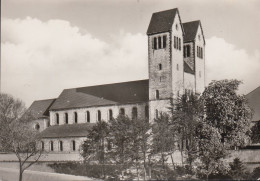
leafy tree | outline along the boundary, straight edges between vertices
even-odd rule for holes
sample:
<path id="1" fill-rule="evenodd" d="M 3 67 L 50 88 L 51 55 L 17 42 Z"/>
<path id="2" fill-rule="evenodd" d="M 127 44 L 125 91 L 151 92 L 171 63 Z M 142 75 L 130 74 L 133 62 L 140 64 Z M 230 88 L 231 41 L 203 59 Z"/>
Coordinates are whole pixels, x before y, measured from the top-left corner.
<path id="1" fill-rule="evenodd" d="M 105 177 L 104 165 L 107 159 L 107 154 L 106 154 L 109 141 L 108 137 L 109 133 L 109 127 L 108 123 L 102 120 L 100 121 L 99 121 L 93 126 L 88 135 L 87 138 L 82 145 L 82 152 L 81 154 L 85 160 L 86 161 L 88 162 L 93 161 L 97 161 L 100 165 L 101 163 L 102 167 L 101 171 L 103 176 Z"/>
<path id="2" fill-rule="evenodd" d="M 168 170 L 167 162 L 168 156 L 172 155 L 172 154 L 177 148 L 176 143 L 177 145 L 175 134 L 174 128 L 175 128 L 171 121 L 170 117 L 166 114 L 162 114 L 159 118 L 154 120 L 154 123 L 152 129 L 152 133 L 153 137 L 152 142 L 152 148 L 151 153 L 153 157 L 158 157 L 159 155 L 159 164 L 163 167 L 158 167 L 158 169 L 163 169 L 157 172 L 161 174 L 160 179 L 166 179 Z M 173 164 L 173 159 L 172 162 Z"/>
<path id="3" fill-rule="evenodd" d="M 133 128 L 132 120 L 128 118 L 129 117 L 123 115 L 119 115 L 116 119 L 113 119 L 109 121 L 110 138 L 112 146 L 112 148 L 109 152 L 109 157 L 111 158 L 112 162 L 121 165 L 121 171 L 123 177 L 123 172 L 124 171 L 132 165 L 133 158 L 132 156 L 132 152 L 131 148 L 133 143 Z"/>
<path id="4" fill-rule="evenodd" d="M 256 122 L 251 128 L 251 133 L 252 131 L 251 138 L 252 143 L 260 143 L 260 121 Z"/>
<path id="5" fill-rule="evenodd" d="M 199 96 L 194 94 L 188 94 L 186 93 L 176 100 L 177 104 L 172 104 L 172 108 L 173 112 L 172 117 L 172 123 L 174 126 L 176 137 L 180 146 L 179 148 L 182 154 L 183 152 L 188 156 L 187 160 L 190 166 L 191 166 L 192 162 L 196 159 L 197 149 L 197 141 L 195 138 L 196 134 L 196 130 L 198 123 L 202 120 L 203 116 L 203 105 L 201 101 L 199 100 Z M 183 153 L 182 156 L 183 158 Z"/>
<path id="6" fill-rule="evenodd" d="M 198 156 L 199 160 L 198 167 L 198 173 L 206 175 L 207 180 L 208 179 L 210 174 L 214 173 L 223 163 L 221 159 L 226 155 L 226 151 L 224 146 L 221 142 L 221 136 L 217 128 L 215 128 L 208 124 L 204 122 L 200 122 L 197 127 L 196 130 L 196 138 L 194 139 L 198 140 Z"/>
<path id="7" fill-rule="evenodd" d="M 245 179 L 246 174 L 245 174 L 246 172 L 245 167 L 243 163 L 239 158 L 235 158 L 232 163 L 228 164 L 230 165 L 230 169 L 229 174 L 234 180 L 238 180 Z"/>
<path id="8" fill-rule="evenodd" d="M 202 99 L 204 103 L 205 108 L 206 120 L 209 124 L 218 129 L 221 136 L 222 142 L 226 144 L 226 146 L 241 146 L 245 145 L 247 140 L 249 140 L 250 129 L 251 111 L 246 103 L 246 98 L 242 95 L 238 95 L 236 92 L 241 82 L 237 80 L 222 80 L 218 81 L 212 81 L 202 94 Z"/>
<path id="9" fill-rule="evenodd" d="M 1 93 L 0 96 L 0 150 L 6 152 L 13 152 L 17 156 L 19 163 L 19 181 L 22 181 L 23 173 L 25 170 L 37 162 L 41 156 L 41 151 L 37 145 L 38 138 L 37 132 L 32 129 L 30 122 L 33 118 L 32 114 L 30 112 L 26 112 L 26 109 L 22 101 L 14 98 L 10 95 Z"/>

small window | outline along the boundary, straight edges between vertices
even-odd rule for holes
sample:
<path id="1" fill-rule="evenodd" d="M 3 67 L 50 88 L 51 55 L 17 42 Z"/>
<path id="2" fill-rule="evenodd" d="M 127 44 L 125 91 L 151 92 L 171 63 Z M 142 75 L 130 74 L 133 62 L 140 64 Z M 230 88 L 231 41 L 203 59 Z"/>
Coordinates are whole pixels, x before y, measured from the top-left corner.
<path id="1" fill-rule="evenodd" d="M 176 29 L 177 31 L 178 29 L 178 25 L 177 23 L 175 27 Z"/>
<path id="2" fill-rule="evenodd" d="M 162 77 L 160 75 L 160 82 L 162 82 Z"/>
<path id="3" fill-rule="evenodd" d="M 201 79 L 201 71 L 199 71 L 199 76 Z"/>
<path id="4" fill-rule="evenodd" d="M 86 121 L 89 122 L 90 122 L 90 112 L 88 110 L 86 113 Z"/>
<path id="5" fill-rule="evenodd" d="M 44 148 L 44 143 L 45 142 L 41 141 L 41 149 L 43 152 Z"/>
<path id="6" fill-rule="evenodd" d="M 53 151 L 54 149 L 53 141 L 50 141 L 50 150 Z"/>
<path id="7" fill-rule="evenodd" d="M 76 143 L 74 139 L 72 142 L 72 150 L 75 151 L 76 149 Z"/>
<path id="8" fill-rule="evenodd" d="M 112 120 L 113 118 L 113 112 L 110 108 L 109 113 L 109 120 Z"/>
<path id="9" fill-rule="evenodd" d="M 167 36 L 163 36 L 163 48 L 167 48 L 166 47 Z"/>
<path id="10" fill-rule="evenodd" d="M 68 124 L 68 113 L 65 113 L 65 124 Z"/>
<path id="11" fill-rule="evenodd" d="M 199 57 L 199 47 L 197 45 L 197 57 Z"/>
<path id="12" fill-rule="evenodd" d="M 203 58 L 203 48 L 201 48 L 201 58 Z"/>
<path id="13" fill-rule="evenodd" d="M 179 69 L 179 65 L 177 63 L 176 68 L 178 71 Z"/>
<path id="14" fill-rule="evenodd" d="M 175 47 L 178 51 L 179 40 L 178 36 L 177 38 L 176 36 L 176 47 Z"/>
<path id="15" fill-rule="evenodd" d="M 159 117 L 159 113 L 157 109 L 155 111 L 155 118 L 158 119 Z"/>
<path id="16" fill-rule="evenodd" d="M 59 115 L 60 114 L 56 113 L 56 124 L 59 125 Z"/>
<path id="17" fill-rule="evenodd" d="M 134 107 L 132 109 L 132 119 L 137 119 L 138 114 L 137 109 L 138 108 Z"/>
<path id="18" fill-rule="evenodd" d="M 187 45 L 187 50 L 186 48 L 187 53 L 187 57 L 190 57 L 190 45 Z"/>
<path id="19" fill-rule="evenodd" d="M 74 112 L 74 122 L 77 123 L 78 123 L 78 116 L 77 112 Z"/>
<path id="20" fill-rule="evenodd" d="M 159 90 L 156 90 L 156 99 L 159 99 Z"/>
<path id="21" fill-rule="evenodd" d="M 157 39 L 158 38 L 154 37 L 153 42 L 153 48 L 156 49 L 157 49 Z"/>
<path id="22" fill-rule="evenodd" d="M 179 38 L 178 37 L 179 41 L 179 47 L 178 47 L 180 51 L 181 49 L 181 39 Z"/>
<path id="23" fill-rule="evenodd" d="M 176 48 L 176 37 L 174 35 L 174 48 Z"/>
<path id="24" fill-rule="evenodd" d="M 162 70 L 162 64 L 159 64 L 158 67 L 159 70 Z"/>
<path id="25" fill-rule="evenodd" d="M 60 140 L 59 145 L 60 151 L 63 151 L 63 142 L 61 141 Z"/>
<path id="26" fill-rule="evenodd" d="M 120 108 L 120 115 L 125 115 L 125 109 L 124 108 Z"/>
<path id="27" fill-rule="evenodd" d="M 47 121 L 47 127 L 51 126 L 50 125 L 50 121 Z"/>
<path id="28" fill-rule="evenodd" d="M 40 127 L 39 123 L 38 122 L 35 126 L 35 128 L 38 132 L 40 128 Z"/>
<path id="29" fill-rule="evenodd" d="M 161 37 L 158 37 L 158 48 L 161 49 L 162 48 L 161 45 Z"/>
<path id="30" fill-rule="evenodd" d="M 98 121 L 101 121 L 101 111 L 99 109 L 97 113 L 98 115 L 97 114 Z"/>
<path id="31" fill-rule="evenodd" d="M 145 118 L 147 118 L 148 120 L 149 116 L 149 106 L 147 104 L 145 107 Z"/>

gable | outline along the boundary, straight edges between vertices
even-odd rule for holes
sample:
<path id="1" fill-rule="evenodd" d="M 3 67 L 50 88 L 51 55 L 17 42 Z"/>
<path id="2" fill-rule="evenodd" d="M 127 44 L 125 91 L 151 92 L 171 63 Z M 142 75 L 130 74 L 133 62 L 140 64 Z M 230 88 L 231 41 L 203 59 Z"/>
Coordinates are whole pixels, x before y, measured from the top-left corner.
<path id="1" fill-rule="evenodd" d="M 184 33 L 185 31 L 184 38 L 184 42 L 188 42 L 193 41 L 196 39 L 198 30 L 200 29 L 204 43 L 205 45 L 205 40 L 201 24 L 200 20 L 196 20 L 198 21 L 194 21 L 183 23 Z"/>
<path id="2" fill-rule="evenodd" d="M 179 12 L 177 8 L 173 9 L 172 9 L 164 11 L 153 13 L 152 18 L 151 18 L 147 32 L 147 35 L 155 34 L 157 33 L 168 32 L 172 30 L 172 26 L 174 22 L 174 18 L 175 18 L 177 14 L 180 20 Z"/>

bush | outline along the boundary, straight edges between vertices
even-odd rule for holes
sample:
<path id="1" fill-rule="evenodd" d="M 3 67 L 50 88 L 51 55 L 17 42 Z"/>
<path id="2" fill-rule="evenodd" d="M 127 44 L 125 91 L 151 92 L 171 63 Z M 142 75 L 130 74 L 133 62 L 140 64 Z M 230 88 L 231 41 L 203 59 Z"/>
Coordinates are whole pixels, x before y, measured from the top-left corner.
<path id="1" fill-rule="evenodd" d="M 253 171 L 251 175 L 251 179 L 256 180 L 259 178 L 260 178 L 260 167 L 256 167 Z"/>
<path id="2" fill-rule="evenodd" d="M 100 165 L 84 163 L 74 162 L 66 162 L 64 163 L 58 163 L 48 164 L 49 167 L 53 168 L 55 172 L 60 173 L 75 175 L 84 176 L 95 178 L 100 178 L 104 179 L 102 172 L 102 166 Z M 116 165 L 104 165 L 103 167 L 104 169 L 105 179 L 108 180 L 112 179 L 115 180 L 119 180 L 118 176 L 119 174 L 120 166 Z"/>

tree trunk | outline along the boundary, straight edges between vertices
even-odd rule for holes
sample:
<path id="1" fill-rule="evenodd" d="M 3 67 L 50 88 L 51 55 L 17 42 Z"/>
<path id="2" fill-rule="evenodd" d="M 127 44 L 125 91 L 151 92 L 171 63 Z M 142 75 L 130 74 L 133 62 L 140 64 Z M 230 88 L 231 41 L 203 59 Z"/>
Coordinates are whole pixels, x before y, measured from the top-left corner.
<path id="1" fill-rule="evenodd" d="M 172 154 L 171 155 L 171 159 L 173 168 L 175 169 L 175 167 Z"/>
<path id="2" fill-rule="evenodd" d="M 19 176 L 19 181 L 22 181 L 23 172 L 21 163 L 20 163 Z"/>

